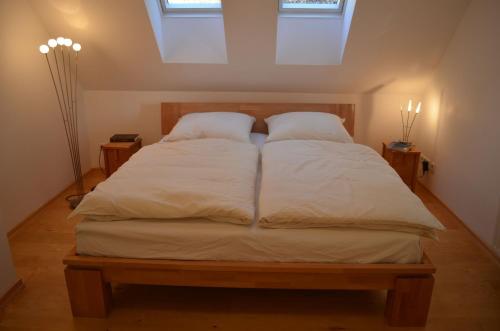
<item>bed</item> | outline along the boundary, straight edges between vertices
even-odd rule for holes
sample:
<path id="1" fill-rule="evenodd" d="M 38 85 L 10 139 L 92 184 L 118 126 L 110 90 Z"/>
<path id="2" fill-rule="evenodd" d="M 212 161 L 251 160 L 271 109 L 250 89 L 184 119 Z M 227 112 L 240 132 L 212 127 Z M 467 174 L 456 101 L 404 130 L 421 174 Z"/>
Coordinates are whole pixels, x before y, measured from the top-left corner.
<path id="1" fill-rule="evenodd" d="M 115 223 L 82 222 L 78 227 L 79 251 L 74 250 L 64 259 L 66 279 L 73 315 L 83 317 L 105 317 L 111 309 L 111 283 L 254 288 L 319 289 L 349 289 L 388 290 L 386 309 L 387 320 L 390 325 L 407 326 L 420 326 L 425 325 L 433 288 L 435 268 L 420 247 L 418 235 L 402 233 L 395 236 L 379 231 L 362 230 L 354 231 L 347 229 L 332 231 L 321 229 L 294 230 L 288 229 L 261 229 L 254 226 L 244 230 L 241 225 L 225 224 L 206 224 L 201 221 L 183 222 L 171 222 L 167 233 L 164 224 L 151 220 L 139 225 L 133 221 L 121 221 L 119 229 Z M 271 115 L 293 111 L 317 111 L 335 114 L 345 119 L 344 125 L 352 136 L 354 131 L 354 104 L 316 104 L 162 103 L 162 133 L 167 135 L 182 115 L 195 112 L 228 111 L 247 113 L 257 118 L 253 131 L 265 133 L 266 127 L 263 119 Z M 160 253 L 168 251 L 185 232 L 194 233 L 199 230 L 206 238 L 206 242 L 181 240 L 185 244 L 180 255 Z M 223 245 L 231 249 L 224 251 L 207 249 L 209 242 L 231 238 L 235 246 Z M 339 254 L 340 248 L 349 244 L 355 254 Z M 301 241 L 300 250 L 290 249 L 290 243 Z M 357 242 L 366 244 L 354 247 L 352 237 L 365 238 Z M 328 238 L 334 238 L 337 246 L 327 246 Z M 263 236 L 267 236 L 265 243 L 275 243 L 258 246 Z M 119 252 L 113 252 L 113 248 L 129 246 Z M 101 237 L 95 246 L 96 234 Z M 158 244 L 166 246 L 158 250 Z M 108 247 L 103 247 L 107 241 Z M 170 235 L 170 240 L 165 240 Z"/>

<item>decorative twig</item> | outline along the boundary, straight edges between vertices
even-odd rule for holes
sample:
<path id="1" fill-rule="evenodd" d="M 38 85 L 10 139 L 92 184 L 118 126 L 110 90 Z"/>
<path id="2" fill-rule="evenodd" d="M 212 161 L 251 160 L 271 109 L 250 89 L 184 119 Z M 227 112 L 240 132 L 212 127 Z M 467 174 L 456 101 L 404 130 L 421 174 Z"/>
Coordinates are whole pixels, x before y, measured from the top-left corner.
<path id="1" fill-rule="evenodd" d="M 402 125 L 402 131 L 403 135 L 402 138 L 404 142 L 405 131 L 405 128 L 403 114 L 403 107 L 401 104 L 400 109 L 400 110 Z"/>
<path id="2" fill-rule="evenodd" d="M 407 134 L 407 138 L 405 139 L 409 140 L 409 137 L 414 123 L 417 116 L 417 113 L 415 113 L 415 114 L 412 121 Z"/>
<path id="3" fill-rule="evenodd" d="M 406 136 L 408 132 L 408 124 L 410 117 L 410 111 L 407 111 L 408 114 L 406 116 L 406 120 L 405 135 L 403 137 L 403 142 L 407 143 L 408 141 L 406 137 Z"/>

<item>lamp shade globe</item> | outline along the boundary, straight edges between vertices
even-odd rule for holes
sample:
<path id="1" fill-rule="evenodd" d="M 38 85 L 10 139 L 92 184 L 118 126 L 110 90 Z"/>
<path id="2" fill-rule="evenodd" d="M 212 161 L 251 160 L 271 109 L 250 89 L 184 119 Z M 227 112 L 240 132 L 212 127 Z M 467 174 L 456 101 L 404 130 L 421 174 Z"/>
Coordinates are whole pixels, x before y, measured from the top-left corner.
<path id="1" fill-rule="evenodd" d="M 67 38 L 65 39 L 64 40 L 64 44 L 65 46 L 70 47 L 73 43 L 71 39 Z"/>
<path id="2" fill-rule="evenodd" d="M 65 38 L 63 37 L 58 37 L 56 40 L 58 45 L 60 45 L 60 46 L 64 45 Z"/>
<path id="3" fill-rule="evenodd" d="M 55 48 L 58 44 L 56 39 L 49 39 L 48 42 L 48 46 L 52 47 L 50 48 Z"/>
<path id="4" fill-rule="evenodd" d="M 420 113 L 421 109 L 421 102 L 419 102 L 416 108 L 416 112 L 417 114 Z"/>
<path id="5" fill-rule="evenodd" d="M 77 52 L 79 52 L 81 49 L 81 45 L 78 43 L 74 43 L 73 46 L 73 50 Z"/>
<path id="6" fill-rule="evenodd" d="M 47 54 L 49 52 L 49 48 L 48 46 L 44 44 L 45 45 L 41 45 L 39 48 L 39 51 L 43 54 Z"/>

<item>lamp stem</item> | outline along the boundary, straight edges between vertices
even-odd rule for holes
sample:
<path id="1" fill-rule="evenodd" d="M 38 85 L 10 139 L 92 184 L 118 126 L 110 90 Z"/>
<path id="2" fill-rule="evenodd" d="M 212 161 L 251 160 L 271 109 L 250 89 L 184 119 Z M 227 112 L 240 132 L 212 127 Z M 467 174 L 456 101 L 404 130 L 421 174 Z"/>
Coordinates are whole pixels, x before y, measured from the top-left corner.
<path id="1" fill-rule="evenodd" d="M 409 123 L 410 111 L 406 112 L 408 113 L 407 115 L 406 122 L 405 133 L 404 142 L 406 143 L 408 142 L 407 138 L 408 134 L 408 127 Z"/>
<path id="2" fill-rule="evenodd" d="M 412 128 L 414 123 L 417 116 L 417 113 L 415 113 L 415 114 L 412 121 L 407 134 L 407 139 L 408 141 L 411 131 Z"/>
<path id="3" fill-rule="evenodd" d="M 59 46 L 61 47 L 61 52 L 63 67 L 64 81 L 66 89 L 65 91 L 66 93 L 66 98 L 68 106 L 68 108 L 66 109 L 70 110 L 71 108 L 70 103 L 71 105 L 70 97 L 69 99 L 68 84 L 67 73 L 65 59 L 64 54 L 64 50 L 63 46 Z"/>
<path id="4" fill-rule="evenodd" d="M 70 138 L 68 130 L 69 128 L 69 120 L 67 114 L 67 105 L 63 89 L 63 85 L 60 72 L 60 68 L 59 62 L 57 56 L 57 49 L 54 49 L 54 57 L 57 70 L 59 84 L 63 102 L 64 106 L 64 110 L 60 103 L 61 113 L 66 132 L 67 137 L 70 151 L 70 155 L 72 160 L 74 174 L 76 174 L 77 170 L 74 156 L 75 154 L 73 146 L 70 142 Z M 54 79 L 54 86 L 56 90 L 56 93 L 58 93 L 58 90 Z M 50 63 L 47 58 L 48 64 L 50 69 Z M 59 99 L 59 93 L 58 96 Z M 61 51 L 62 53 L 62 48 Z M 76 180 L 76 175 L 75 178 Z"/>
<path id="5" fill-rule="evenodd" d="M 79 152 L 79 146 L 78 124 L 78 111 L 77 113 L 78 105 L 77 100 L 78 92 L 77 88 L 78 76 L 78 51 L 75 56 L 75 71 L 74 92 L 74 109 L 75 127 L 76 131 L 75 135 L 76 139 L 76 143 Z M 77 182 L 77 186 L 82 193 L 83 193 L 84 188 L 83 187 L 83 177 L 81 171 L 81 164 L 80 153 L 78 152 L 77 156 L 78 158 L 79 172 L 80 176 L 80 180 L 81 181 Z"/>
<path id="6" fill-rule="evenodd" d="M 403 115 L 403 111 L 401 107 L 400 112 L 402 124 L 402 128 L 403 134 L 402 139 L 404 142 L 405 137 L 404 139 L 405 135 L 405 129 Z"/>
<path id="7" fill-rule="evenodd" d="M 69 71 L 70 78 L 71 80 L 71 70 L 67 70 L 67 66 L 65 60 L 64 50 L 64 46 L 60 46 L 63 68 L 65 88 L 67 104 L 66 116 L 69 122 L 70 140 L 72 145 L 73 155 L 75 159 L 75 163 L 78 167 L 76 155 L 77 152 L 75 144 L 74 135 L 74 127 L 72 109 L 72 101 L 70 98 L 70 94 L 68 88 L 68 76 L 67 71 Z M 79 173 L 75 172 L 75 180 L 78 174 Z M 69 62 L 68 65 L 69 67 Z"/>
<path id="8" fill-rule="evenodd" d="M 78 138 L 78 132 L 75 111 L 73 96 L 73 78 L 72 80 L 73 73 L 71 65 L 71 54 L 68 50 L 67 54 L 68 60 L 67 67 L 68 75 L 66 75 L 66 67 L 65 65 L 66 88 L 67 95 L 69 103 L 69 117 L 71 125 L 71 139 L 73 146 L 76 167 L 75 180 L 77 184 L 77 190 L 82 191 L 80 186 L 82 177 L 81 170 L 80 155 L 79 151 Z M 68 77 L 69 75 L 69 90 L 68 87 Z M 64 60 L 64 50 L 62 54 Z M 84 193 L 80 192 L 78 193 Z"/>
<path id="9" fill-rule="evenodd" d="M 57 52 L 55 48 L 54 51 L 54 56 L 57 72 L 59 83 L 60 88 L 64 106 L 65 110 L 67 106 L 65 96 L 63 90 L 63 86 L 61 78 L 61 76 L 59 68 L 59 62 L 57 58 Z M 63 116 L 63 120 L 66 122 L 67 121 L 66 117 Z"/>
<path id="10" fill-rule="evenodd" d="M 68 53 L 68 61 L 67 65 L 69 73 L 70 88 L 68 91 L 68 80 L 66 71 L 66 64 L 64 67 L 64 72 L 66 89 L 66 93 L 68 101 L 68 117 L 70 121 L 70 125 L 72 142 L 74 145 L 74 129 L 73 110 L 72 91 L 71 87 L 72 81 L 71 75 L 72 76 L 70 57 L 69 51 Z M 61 48 L 62 56 L 64 62 L 64 48 Z"/>
<path id="11" fill-rule="evenodd" d="M 65 129 L 68 146 L 70 150 L 70 154 L 71 152 L 71 145 L 69 140 L 68 129 L 65 121 L 64 120 L 64 111 L 62 105 L 61 100 L 58 89 L 56 83 L 51 65 L 48 57 L 46 53 L 45 55 L 46 59 L 48 65 L 52 80 L 56 93 L 58 101 L 60 111 L 63 118 L 64 125 Z M 72 157 L 73 170 L 76 172 L 76 165 Z"/>

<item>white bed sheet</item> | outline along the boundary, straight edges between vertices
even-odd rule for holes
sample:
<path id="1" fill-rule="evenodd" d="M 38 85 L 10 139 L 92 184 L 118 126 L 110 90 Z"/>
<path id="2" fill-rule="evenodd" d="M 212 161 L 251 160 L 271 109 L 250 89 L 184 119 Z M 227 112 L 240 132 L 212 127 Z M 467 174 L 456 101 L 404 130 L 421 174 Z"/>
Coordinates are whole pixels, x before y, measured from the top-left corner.
<path id="1" fill-rule="evenodd" d="M 318 262 L 341 263 L 420 263 L 422 252 L 419 235 L 399 232 L 345 229 L 265 229 L 257 226 L 256 222 L 248 226 L 197 220 L 154 220 L 99 222 L 86 219 L 76 226 L 77 253 L 84 255 L 131 258 L 153 259 L 200 260 L 281 262 Z M 267 135 L 259 134 L 252 134 L 251 141 L 261 149 Z M 256 194 L 260 193 L 260 179 L 261 175 L 259 162 Z"/>
<path id="2" fill-rule="evenodd" d="M 239 261 L 319 262 L 340 263 L 419 263 L 422 255 L 419 236 L 407 233 L 384 231 L 340 229 L 263 229 L 254 224 L 250 226 L 206 221 L 174 221 L 143 220 L 139 221 L 122 221 L 106 222 L 84 221 L 77 225 L 76 232 L 78 254 L 96 256 L 150 259 L 201 260 Z"/>

